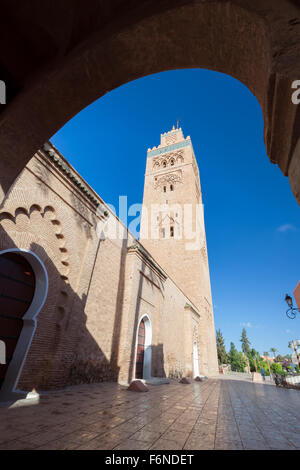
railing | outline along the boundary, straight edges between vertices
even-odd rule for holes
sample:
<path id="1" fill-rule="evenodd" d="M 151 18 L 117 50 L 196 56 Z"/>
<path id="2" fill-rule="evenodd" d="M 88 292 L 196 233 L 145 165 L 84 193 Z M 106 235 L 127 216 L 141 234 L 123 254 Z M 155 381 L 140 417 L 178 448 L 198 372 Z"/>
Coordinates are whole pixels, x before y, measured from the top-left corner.
<path id="1" fill-rule="evenodd" d="M 299 385 L 300 385 L 300 376 L 298 373 L 297 375 L 291 374 L 292 375 L 287 375 L 285 378 L 285 379 L 288 384 Z"/>
<path id="2" fill-rule="evenodd" d="M 251 378 L 252 376 L 251 374 L 244 372 L 228 371 L 224 372 L 224 374 L 233 376 L 237 377 L 246 378 Z"/>

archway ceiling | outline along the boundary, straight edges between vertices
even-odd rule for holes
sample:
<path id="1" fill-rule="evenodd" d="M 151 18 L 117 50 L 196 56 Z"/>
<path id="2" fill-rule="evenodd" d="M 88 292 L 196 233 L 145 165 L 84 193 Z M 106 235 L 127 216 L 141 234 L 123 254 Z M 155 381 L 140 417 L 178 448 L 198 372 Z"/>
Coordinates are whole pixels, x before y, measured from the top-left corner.
<path id="1" fill-rule="evenodd" d="M 294 80 L 300 80 L 300 8 L 298 0 L 161 0 L 90 0 L 86 3 L 82 0 L 28 0 L 24 3 L 17 0 L 4 0 L 1 5 L 0 34 L 2 46 L 0 56 L 0 78 L 7 83 L 7 105 L 0 108 L 0 202 L 8 191 L 13 181 L 33 154 L 62 126 L 83 108 L 116 87 L 140 77 L 165 70 L 202 67 L 226 73 L 240 80 L 255 94 L 261 105 L 265 123 L 264 138 L 267 152 L 271 161 L 278 164 L 284 174 L 289 176 L 295 196 L 300 198 L 300 156 L 294 154 L 300 131 L 300 108 L 291 102 L 291 85 Z"/>

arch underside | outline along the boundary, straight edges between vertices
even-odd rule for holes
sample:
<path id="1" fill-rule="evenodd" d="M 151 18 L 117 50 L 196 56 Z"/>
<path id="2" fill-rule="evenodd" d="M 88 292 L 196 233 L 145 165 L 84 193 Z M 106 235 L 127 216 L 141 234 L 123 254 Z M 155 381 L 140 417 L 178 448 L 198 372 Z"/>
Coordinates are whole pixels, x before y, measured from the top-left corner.
<path id="1" fill-rule="evenodd" d="M 3 41 L 7 46 L 0 56 L 2 75 L 6 78 L 8 103 L 0 115 L 0 201 L 5 196 L 16 177 L 33 154 L 61 127 L 78 112 L 104 94 L 125 83 L 150 74 L 168 70 L 191 68 L 205 68 L 229 74 L 244 83 L 258 99 L 264 116 L 264 141 L 271 161 L 278 164 L 285 175 L 289 174 L 294 193 L 298 198 L 300 156 L 293 154 L 299 137 L 300 123 L 299 107 L 291 102 L 291 83 L 300 77 L 300 10 L 295 1 L 243 0 L 208 0 L 204 1 L 168 0 L 163 2 L 110 0 L 109 4 L 92 0 L 87 5 L 69 0 L 62 2 L 36 2 L 28 0 L 25 8 L 16 7 L 16 1 L 6 2 L 1 16 Z M 14 21 L 15 37 L 9 26 L 9 21 Z"/>

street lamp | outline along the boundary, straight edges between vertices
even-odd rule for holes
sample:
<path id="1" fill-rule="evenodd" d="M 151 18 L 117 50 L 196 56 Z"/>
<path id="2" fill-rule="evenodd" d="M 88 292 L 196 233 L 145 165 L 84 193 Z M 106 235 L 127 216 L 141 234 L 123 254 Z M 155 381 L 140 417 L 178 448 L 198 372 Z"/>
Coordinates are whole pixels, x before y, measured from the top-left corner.
<path id="1" fill-rule="evenodd" d="M 286 312 L 286 315 L 291 319 L 295 319 L 296 315 L 296 312 L 300 312 L 300 309 L 295 307 L 293 307 L 293 301 L 291 297 L 287 294 L 286 293 L 285 300 L 289 308 Z"/>

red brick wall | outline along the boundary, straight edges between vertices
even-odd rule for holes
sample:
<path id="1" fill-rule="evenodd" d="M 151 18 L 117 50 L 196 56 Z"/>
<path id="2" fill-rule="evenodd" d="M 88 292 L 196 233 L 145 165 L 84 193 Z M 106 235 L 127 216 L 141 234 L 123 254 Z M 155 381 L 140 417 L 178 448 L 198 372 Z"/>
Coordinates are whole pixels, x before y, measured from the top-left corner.
<path id="1" fill-rule="evenodd" d="M 24 390 L 39 390 L 56 389 L 71 384 L 117 380 L 127 381 L 134 377 L 135 346 L 137 322 L 146 313 L 152 324 L 152 374 L 156 376 L 183 375 L 192 372 L 192 346 L 194 339 L 199 342 L 199 351 L 201 356 L 201 338 L 197 336 L 199 317 L 186 304 L 192 303 L 166 274 L 149 262 L 149 257 L 138 252 L 128 252 L 128 248 L 136 242 L 129 233 L 128 240 L 99 240 L 95 229 L 99 220 L 95 207 L 75 184 L 44 155 L 40 153 L 33 157 L 16 182 L 0 213 L 0 251 L 11 248 L 18 248 L 32 251 L 38 256 L 46 268 L 49 278 L 49 289 L 46 301 L 37 318 L 37 328 L 17 388 Z"/>

